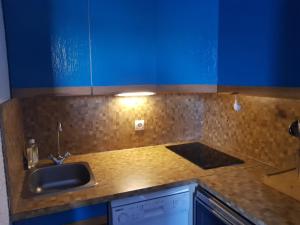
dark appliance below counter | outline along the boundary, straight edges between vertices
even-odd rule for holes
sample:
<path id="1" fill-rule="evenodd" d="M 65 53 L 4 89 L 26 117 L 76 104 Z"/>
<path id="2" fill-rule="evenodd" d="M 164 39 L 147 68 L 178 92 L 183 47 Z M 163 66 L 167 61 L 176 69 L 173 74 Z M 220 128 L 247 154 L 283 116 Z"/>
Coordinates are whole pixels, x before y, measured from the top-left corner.
<path id="1" fill-rule="evenodd" d="M 196 193 L 195 204 L 195 219 L 196 225 L 255 225 L 244 217 L 226 205 L 221 201 L 209 193 L 205 190 L 199 187 Z"/>

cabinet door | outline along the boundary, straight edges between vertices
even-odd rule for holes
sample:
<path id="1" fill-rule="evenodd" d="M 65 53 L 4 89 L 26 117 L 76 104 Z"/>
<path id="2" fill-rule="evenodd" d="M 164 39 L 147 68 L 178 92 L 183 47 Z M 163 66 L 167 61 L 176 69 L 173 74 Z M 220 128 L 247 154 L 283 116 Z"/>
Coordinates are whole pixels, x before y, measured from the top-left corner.
<path id="1" fill-rule="evenodd" d="M 156 0 L 150 0 L 144 1 L 138 0 L 91 0 L 91 30 L 92 68 L 93 86 L 114 86 L 135 85 L 156 84 L 156 78 L 155 69 L 156 63 L 155 41 L 156 35 L 155 31 L 156 13 L 155 15 Z"/>
<path id="2" fill-rule="evenodd" d="M 89 41 L 88 10 L 88 1 L 84 0 L 28 0 L 24 1 L 14 0 L 4 0 L 4 7 L 7 37 L 10 75 L 12 88 L 70 87 L 86 86 L 90 86 Z"/>
<path id="3" fill-rule="evenodd" d="M 103 225 L 107 224 L 108 208 L 107 203 L 101 203 L 103 204 L 92 205 L 74 209 L 59 213 L 51 214 L 28 219 L 26 219 L 14 222 L 13 225 L 57 225 L 78 224 L 92 224 Z"/>
<path id="4" fill-rule="evenodd" d="M 299 65 L 300 51 L 300 18 L 299 14 L 300 8 L 300 1 L 271 0 L 252 0 L 244 1 L 228 0 L 226 1 L 220 1 L 219 58 L 219 85 L 226 86 L 280 87 L 300 87 L 300 69 Z"/>
<path id="5" fill-rule="evenodd" d="M 157 28 L 158 32 L 157 45 L 157 80 L 160 85 L 180 85 L 184 84 L 191 85 L 203 84 L 210 85 L 217 85 L 217 58 L 218 36 L 218 0 L 165 0 L 163 1 L 158 1 L 157 20 Z"/>

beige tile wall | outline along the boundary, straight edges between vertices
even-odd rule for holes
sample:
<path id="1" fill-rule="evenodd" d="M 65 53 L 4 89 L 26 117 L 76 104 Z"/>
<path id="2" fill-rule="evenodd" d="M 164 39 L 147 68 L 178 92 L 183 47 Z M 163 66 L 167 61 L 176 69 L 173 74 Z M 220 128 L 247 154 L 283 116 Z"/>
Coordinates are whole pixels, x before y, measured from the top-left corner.
<path id="1" fill-rule="evenodd" d="M 148 97 L 128 98 L 100 96 L 96 97 L 40 97 L 24 99 L 22 101 L 24 112 L 24 121 L 26 134 L 27 138 L 32 137 L 36 138 L 40 147 L 41 156 L 45 157 L 50 153 L 56 153 L 56 125 L 57 121 L 61 121 L 63 125 L 62 148 L 65 151 L 69 151 L 74 154 L 101 151 L 159 144 L 171 142 L 199 140 L 200 136 L 202 100 L 199 95 L 187 95 L 172 94 L 168 95 L 159 95 Z M 134 123 L 135 119 L 145 119 L 145 131 L 136 132 L 134 129 Z"/>
<path id="2" fill-rule="evenodd" d="M 21 101 L 23 112 L 25 135 L 26 139 L 33 137 L 37 139 L 41 155 L 44 159 L 50 153 L 56 153 L 56 121 L 62 121 L 64 130 L 62 140 L 62 148 L 74 154 L 102 151 L 183 141 L 199 140 L 220 148 L 233 150 L 250 156 L 271 165 L 280 166 L 289 158 L 293 159 L 296 149 L 300 147 L 300 141 L 290 136 L 287 131 L 289 124 L 300 115 L 300 100 L 245 96 L 238 96 L 242 107 L 241 112 L 235 112 L 232 108 L 234 96 L 225 94 L 182 95 L 177 94 L 170 94 L 166 95 L 158 95 L 150 97 L 129 99 L 104 96 L 90 97 L 39 97 L 23 99 Z M 134 131 L 134 119 L 145 119 L 145 131 L 139 132 Z M 9 117 L 14 109 L 16 116 L 22 113 L 18 108 L 19 100 L 13 100 L 14 104 L 6 112 Z M 21 129 L 22 125 L 15 126 Z"/>
<path id="3" fill-rule="evenodd" d="M 201 115 L 202 113 L 201 132 L 201 140 L 205 142 L 224 149 L 229 149 L 246 154 L 256 159 L 275 166 L 282 166 L 287 163 L 294 163 L 295 155 L 296 150 L 300 148 L 300 140 L 289 135 L 288 128 L 291 122 L 296 119 L 300 118 L 300 100 L 263 97 L 245 96 L 239 96 L 238 98 L 242 108 L 240 112 L 235 112 L 232 107 L 234 100 L 234 96 L 226 94 L 208 94 L 201 97 L 202 104 Z"/>

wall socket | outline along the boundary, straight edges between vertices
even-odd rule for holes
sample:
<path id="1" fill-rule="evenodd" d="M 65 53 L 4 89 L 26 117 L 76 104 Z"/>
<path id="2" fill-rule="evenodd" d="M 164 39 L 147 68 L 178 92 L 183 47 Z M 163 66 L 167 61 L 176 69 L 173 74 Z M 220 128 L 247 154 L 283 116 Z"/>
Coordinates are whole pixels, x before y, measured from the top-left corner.
<path id="1" fill-rule="evenodd" d="M 144 130 L 144 120 L 135 120 L 135 130 L 138 131 Z"/>

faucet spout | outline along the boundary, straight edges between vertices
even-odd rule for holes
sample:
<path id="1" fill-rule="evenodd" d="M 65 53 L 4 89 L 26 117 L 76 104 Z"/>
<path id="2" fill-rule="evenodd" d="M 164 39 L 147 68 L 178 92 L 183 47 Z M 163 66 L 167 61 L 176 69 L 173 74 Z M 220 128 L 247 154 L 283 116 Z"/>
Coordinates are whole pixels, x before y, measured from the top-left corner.
<path id="1" fill-rule="evenodd" d="M 60 155 L 60 132 L 61 134 L 63 130 L 62 127 L 62 123 L 58 121 L 57 124 L 57 153 L 59 157 Z"/>

